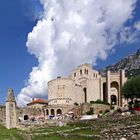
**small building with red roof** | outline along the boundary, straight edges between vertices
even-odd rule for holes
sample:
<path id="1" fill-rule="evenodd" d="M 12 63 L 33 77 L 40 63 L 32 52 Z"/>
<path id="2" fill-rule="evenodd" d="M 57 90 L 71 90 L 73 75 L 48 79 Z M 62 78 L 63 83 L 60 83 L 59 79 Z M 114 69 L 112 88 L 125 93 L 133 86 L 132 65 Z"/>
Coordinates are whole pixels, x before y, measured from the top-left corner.
<path id="1" fill-rule="evenodd" d="M 43 106 L 44 106 L 48 105 L 48 101 L 44 99 L 34 99 L 29 103 L 28 102 L 27 107 L 30 108 L 41 108 L 42 110 Z"/>

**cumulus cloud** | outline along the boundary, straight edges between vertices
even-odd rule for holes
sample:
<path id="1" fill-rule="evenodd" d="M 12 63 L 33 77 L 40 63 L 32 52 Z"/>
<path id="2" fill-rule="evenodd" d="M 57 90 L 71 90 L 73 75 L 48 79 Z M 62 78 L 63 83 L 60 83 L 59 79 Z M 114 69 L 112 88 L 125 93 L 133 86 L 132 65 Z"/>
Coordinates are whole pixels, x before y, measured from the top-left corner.
<path id="1" fill-rule="evenodd" d="M 136 29 L 136 30 L 140 31 L 140 21 L 139 21 L 135 23 L 134 26 Z"/>
<path id="2" fill-rule="evenodd" d="M 136 3 L 136 0 L 98 0 L 60 0 L 40 0 L 41 4 L 42 4 L 44 9 L 42 18 L 28 35 L 27 46 L 29 53 L 34 55 L 38 60 L 38 66 L 33 68 L 25 87 L 21 91 L 17 97 L 18 105 L 25 105 L 32 97 L 36 97 L 43 96 L 47 95 L 47 82 L 53 78 L 59 75 L 63 76 L 70 73 L 69 72 L 76 66 L 86 62 L 90 63 L 95 64 L 97 58 L 106 59 L 109 53 L 119 41 L 117 36 L 126 28 L 125 24 L 128 20 L 132 19 L 134 15 L 134 11 Z M 135 25 L 136 28 L 139 28 L 139 24 Z M 123 39 L 125 42 L 125 37 Z"/>

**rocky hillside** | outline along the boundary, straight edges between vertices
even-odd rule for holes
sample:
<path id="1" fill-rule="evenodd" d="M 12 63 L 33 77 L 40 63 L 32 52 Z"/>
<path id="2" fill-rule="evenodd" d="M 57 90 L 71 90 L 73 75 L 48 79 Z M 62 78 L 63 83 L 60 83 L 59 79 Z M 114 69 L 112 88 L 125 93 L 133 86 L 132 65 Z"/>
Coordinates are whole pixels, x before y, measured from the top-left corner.
<path id="1" fill-rule="evenodd" d="M 125 69 L 126 71 L 126 76 L 130 77 L 128 78 L 132 77 L 137 76 L 139 75 L 140 77 L 140 49 L 138 49 L 137 52 L 126 57 L 115 64 L 111 65 L 106 67 L 106 69 L 113 71 L 117 71 L 121 69 Z"/>

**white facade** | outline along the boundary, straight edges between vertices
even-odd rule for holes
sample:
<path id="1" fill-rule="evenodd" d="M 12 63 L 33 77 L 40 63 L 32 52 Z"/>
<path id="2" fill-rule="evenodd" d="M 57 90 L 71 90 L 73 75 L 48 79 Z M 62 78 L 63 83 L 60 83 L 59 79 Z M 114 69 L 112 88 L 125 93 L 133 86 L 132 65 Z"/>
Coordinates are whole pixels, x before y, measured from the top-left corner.
<path id="1" fill-rule="evenodd" d="M 65 78 L 58 77 L 57 79 L 52 80 L 48 82 L 48 95 L 49 105 L 73 105 L 75 102 L 80 103 L 86 102 L 95 101 L 99 99 L 109 103 L 114 104 L 121 106 L 122 104 L 122 97 L 120 91 L 121 88 L 124 83 L 127 79 L 126 77 L 125 79 L 125 74 L 124 70 L 120 70 L 120 72 L 113 73 L 109 71 L 108 70 L 106 74 L 103 78 L 98 71 L 94 70 L 90 64 L 82 64 L 71 72 L 71 75 Z"/>

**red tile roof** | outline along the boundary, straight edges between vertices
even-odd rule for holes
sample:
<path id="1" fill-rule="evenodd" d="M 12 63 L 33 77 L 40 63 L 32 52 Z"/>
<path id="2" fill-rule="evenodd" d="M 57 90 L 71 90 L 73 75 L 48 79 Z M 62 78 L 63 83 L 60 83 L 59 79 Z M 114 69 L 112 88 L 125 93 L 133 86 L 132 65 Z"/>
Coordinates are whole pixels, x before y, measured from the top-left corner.
<path id="1" fill-rule="evenodd" d="M 37 104 L 35 103 L 44 104 L 48 104 L 48 101 L 43 99 L 38 99 L 34 100 L 27 104 L 28 105 Z"/>

